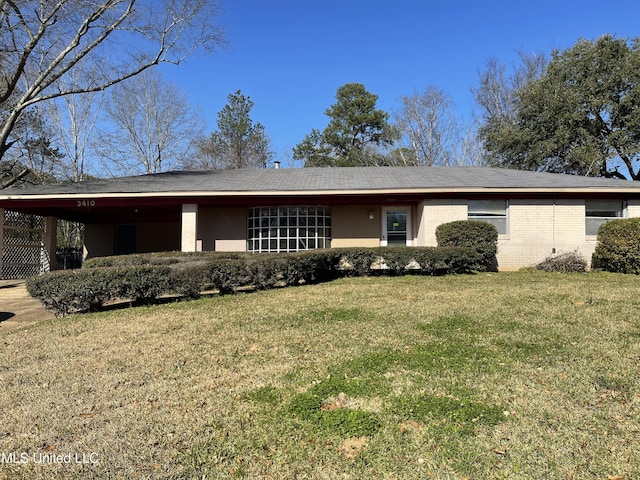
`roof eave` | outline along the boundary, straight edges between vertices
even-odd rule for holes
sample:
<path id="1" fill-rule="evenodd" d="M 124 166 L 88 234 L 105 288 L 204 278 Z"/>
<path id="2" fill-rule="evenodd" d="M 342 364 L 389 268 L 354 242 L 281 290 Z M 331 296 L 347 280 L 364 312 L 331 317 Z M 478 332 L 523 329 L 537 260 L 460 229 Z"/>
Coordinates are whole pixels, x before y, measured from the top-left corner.
<path id="1" fill-rule="evenodd" d="M 109 198 L 164 198 L 177 197 L 184 198 L 207 197 L 254 197 L 277 196 L 283 197 L 320 196 L 343 196 L 374 195 L 423 194 L 427 195 L 440 194 L 541 194 L 586 194 L 599 193 L 622 194 L 640 194 L 640 188 L 618 187 L 619 188 L 604 187 L 505 187 L 501 188 L 489 187 L 436 187 L 432 188 L 376 189 L 341 190 L 291 190 L 237 191 L 179 191 L 135 192 L 117 192 L 87 193 L 83 192 L 54 194 L 0 195 L 0 200 L 14 201 L 19 200 L 45 200 L 50 199 L 63 200 Z"/>

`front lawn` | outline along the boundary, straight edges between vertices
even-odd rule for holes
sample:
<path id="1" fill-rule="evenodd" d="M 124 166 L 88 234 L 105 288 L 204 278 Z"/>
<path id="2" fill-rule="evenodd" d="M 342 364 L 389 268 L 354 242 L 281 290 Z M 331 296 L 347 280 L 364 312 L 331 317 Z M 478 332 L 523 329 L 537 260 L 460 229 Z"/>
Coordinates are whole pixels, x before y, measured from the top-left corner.
<path id="1" fill-rule="evenodd" d="M 515 272 L 441 277 L 353 278 L 316 285 L 220 297 L 51 320 L 0 337 L 0 478 L 262 478 L 541 479 L 640 479 L 640 276 Z"/>

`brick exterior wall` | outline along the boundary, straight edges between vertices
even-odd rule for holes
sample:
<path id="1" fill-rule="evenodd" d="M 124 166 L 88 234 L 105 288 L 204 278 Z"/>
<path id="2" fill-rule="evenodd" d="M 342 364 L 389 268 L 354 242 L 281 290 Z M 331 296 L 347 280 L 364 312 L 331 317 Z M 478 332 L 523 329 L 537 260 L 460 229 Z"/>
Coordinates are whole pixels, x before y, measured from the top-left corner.
<path id="1" fill-rule="evenodd" d="M 463 199 L 430 199 L 420 203 L 417 210 L 417 246 L 437 246 L 437 241 L 435 232 L 438 225 L 453 221 L 467 219 L 467 201 Z"/>
<path id="2" fill-rule="evenodd" d="M 595 236 L 587 236 L 585 232 L 585 201 L 581 199 L 555 199 L 511 199 L 508 203 L 508 234 L 499 236 L 497 257 L 500 270 L 512 270 L 527 266 L 535 265 L 550 255 L 577 250 L 590 262 L 597 243 Z M 417 246 L 437 246 L 435 231 L 438 225 L 451 221 L 467 219 L 467 199 L 438 199 L 422 201 L 417 210 Z M 628 201 L 626 213 L 626 217 L 640 217 L 640 200 Z"/>
<path id="3" fill-rule="evenodd" d="M 595 247 L 595 239 L 589 239 L 585 233 L 585 213 L 584 200 L 549 200 L 510 200 L 508 210 L 508 234 L 499 238 L 498 247 L 498 263 L 500 269 L 508 270 L 536 264 L 552 254 L 579 250 L 589 261 Z"/>

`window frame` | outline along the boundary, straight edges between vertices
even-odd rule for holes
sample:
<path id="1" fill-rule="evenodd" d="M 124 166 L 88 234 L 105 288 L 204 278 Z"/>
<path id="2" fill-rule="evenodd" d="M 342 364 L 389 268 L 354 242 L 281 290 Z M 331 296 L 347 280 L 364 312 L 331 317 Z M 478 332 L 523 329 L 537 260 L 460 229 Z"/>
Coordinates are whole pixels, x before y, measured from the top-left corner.
<path id="1" fill-rule="evenodd" d="M 491 224 L 495 226 L 498 232 L 499 237 L 505 237 L 509 235 L 509 201 L 506 199 L 467 199 L 467 219 L 470 221 L 483 221 Z M 475 210 L 482 212 L 481 208 L 474 209 L 472 213 L 472 203 L 475 202 L 500 202 L 504 204 L 504 214 L 495 214 L 489 213 L 492 209 L 488 208 L 484 208 L 484 214 L 480 213 L 475 213 Z M 503 220 L 504 231 L 501 231 L 500 224 L 494 220 Z"/>
<path id="2" fill-rule="evenodd" d="M 249 207 L 247 214 L 247 251 L 255 253 L 287 253 L 331 247 L 331 208 L 327 206 L 307 205 L 281 205 L 275 206 Z"/>
<path id="3" fill-rule="evenodd" d="M 597 233 L 601 225 L 609 221 L 617 219 L 626 218 L 627 212 L 627 206 L 626 201 L 615 199 L 601 199 L 597 200 L 585 200 L 585 235 L 589 238 L 597 238 Z M 605 203 L 614 203 L 619 204 L 620 210 L 593 209 L 590 211 L 596 213 L 615 212 L 620 214 L 618 215 L 590 215 L 589 204 L 594 204 L 599 203 L 601 208 Z M 597 225 L 594 232 L 593 227 Z"/>

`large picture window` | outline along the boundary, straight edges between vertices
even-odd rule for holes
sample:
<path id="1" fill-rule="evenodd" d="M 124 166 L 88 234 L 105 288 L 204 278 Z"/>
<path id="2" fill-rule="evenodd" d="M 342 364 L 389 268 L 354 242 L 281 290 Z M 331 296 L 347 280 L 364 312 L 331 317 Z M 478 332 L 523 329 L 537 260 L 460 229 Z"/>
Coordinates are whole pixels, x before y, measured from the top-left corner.
<path id="1" fill-rule="evenodd" d="M 468 220 L 483 221 L 493 224 L 496 228 L 499 235 L 508 235 L 507 208 L 507 201 L 503 200 L 468 200 Z"/>
<path id="2" fill-rule="evenodd" d="M 247 250 L 251 252 L 292 252 L 322 248 L 330 248 L 331 236 L 331 212 L 329 207 L 319 206 L 279 206 L 275 207 L 257 207 L 249 209 L 248 220 L 248 241 Z"/>
<path id="3" fill-rule="evenodd" d="M 599 227 L 608 221 L 618 218 L 622 218 L 624 214 L 624 206 L 622 201 L 618 200 L 587 200 L 585 203 L 585 210 L 586 216 L 585 221 L 586 235 L 597 235 Z"/>

